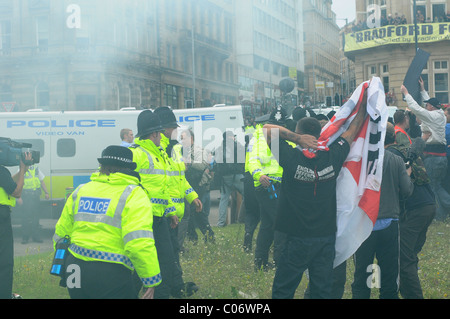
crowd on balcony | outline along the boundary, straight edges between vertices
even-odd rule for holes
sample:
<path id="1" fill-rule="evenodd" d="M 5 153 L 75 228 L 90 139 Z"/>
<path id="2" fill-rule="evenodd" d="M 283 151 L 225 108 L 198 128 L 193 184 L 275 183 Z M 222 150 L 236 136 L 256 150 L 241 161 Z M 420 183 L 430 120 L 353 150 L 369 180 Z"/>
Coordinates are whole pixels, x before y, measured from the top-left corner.
<path id="1" fill-rule="evenodd" d="M 400 16 L 397 12 L 393 15 L 388 13 L 388 16 L 382 15 L 380 25 L 382 27 L 390 25 L 403 25 L 409 23 L 404 14 Z M 450 22 L 450 11 L 440 16 L 437 16 L 433 19 L 429 17 L 426 18 L 420 10 L 418 10 L 416 15 L 417 17 L 417 23 L 431 23 Z M 356 22 L 351 26 L 351 32 L 355 32 L 362 31 L 368 29 L 366 21 L 360 21 Z M 350 32 L 350 30 L 346 31 Z"/>

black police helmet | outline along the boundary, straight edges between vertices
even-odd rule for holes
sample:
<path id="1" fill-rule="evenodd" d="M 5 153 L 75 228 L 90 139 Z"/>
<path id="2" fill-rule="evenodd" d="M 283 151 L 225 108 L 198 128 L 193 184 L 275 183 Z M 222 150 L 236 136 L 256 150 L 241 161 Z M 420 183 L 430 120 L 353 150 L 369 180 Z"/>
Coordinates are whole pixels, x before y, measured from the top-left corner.
<path id="1" fill-rule="evenodd" d="M 137 124 L 138 132 L 136 135 L 136 137 L 140 138 L 151 133 L 156 132 L 160 132 L 164 131 L 164 129 L 161 124 L 158 114 L 150 110 L 143 110 L 139 115 L 137 120 Z"/>
<path id="2" fill-rule="evenodd" d="M 162 127 L 167 128 L 174 128 L 179 127 L 174 113 L 171 108 L 166 106 L 164 106 L 156 108 L 154 112 L 159 116 L 161 123 Z"/>
<path id="3" fill-rule="evenodd" d="M 278 106 L 278 107 L 274 109 L 270 115 L 268 123 L 273 124 L 282 126 L 286 125 L 287 115 L 283 108 L 280 106 Z"/>

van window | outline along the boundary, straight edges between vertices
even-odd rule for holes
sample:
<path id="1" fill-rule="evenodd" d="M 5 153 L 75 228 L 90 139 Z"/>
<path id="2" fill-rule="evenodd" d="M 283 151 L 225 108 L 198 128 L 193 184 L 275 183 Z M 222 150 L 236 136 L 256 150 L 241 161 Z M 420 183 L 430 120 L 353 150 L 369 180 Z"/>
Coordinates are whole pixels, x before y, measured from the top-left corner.
<path id="1" fill-rule="evenodd" d="M 31 149 L 34 150 L 39 151 L 40 155 L 40 159 L 41 158 L 44 156 L 45 152 L 44 141 L 41 139 L 23 139 L 19 140 L 13 140 L 20 143 L 27 143 L 32 145 Z"/>
<path id="2" fill-rule="evenodd" d="M 76 152 L 76 143 L 74 139 L 59 139 L 57 142 L 57 155 L 60 157 L 71 157 L 75 156 Z"/>

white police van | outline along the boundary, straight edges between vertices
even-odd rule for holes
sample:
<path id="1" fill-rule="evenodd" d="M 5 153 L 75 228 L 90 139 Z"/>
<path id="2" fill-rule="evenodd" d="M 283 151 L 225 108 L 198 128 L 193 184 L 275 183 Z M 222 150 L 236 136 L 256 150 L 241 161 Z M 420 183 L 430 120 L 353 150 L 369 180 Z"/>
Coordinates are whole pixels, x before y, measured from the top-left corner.
<path id="1" fill-rule="evenodd" d="M 117 145 L 121 144 L 120 133 L 121 128 L 129 128 L 137 135 L 137 118 L 141 111 L 125 109 L 113 111 L 75 111 L 53 112 L 36 111 L 28 112 L 0 112 L 0 136 L 9 138 L 16 141 L 31 143 L 34 149 L 40 151 L 40 160 L 39 167 L 46 176 L 45 181 L 53 203 L 63 201 L 68 193 L 79 185 L 88 182 L 91 174 L 97 170 L 98 166 L 97 158 L 101 155 L 102 150 L 110 145 Z M 180 126 L 179 132 L 187 128 L 193 129 L 195 137 L 195 142 L 212 150 L 221 143 L 224 130 L 232 130 L 237 134 L 243 131 L 244 123 L 242 111 L 242 106 L 230 106 L 173 110 Z M 13 173 L 19 168 L 15 167 L 10 169 Z"/>

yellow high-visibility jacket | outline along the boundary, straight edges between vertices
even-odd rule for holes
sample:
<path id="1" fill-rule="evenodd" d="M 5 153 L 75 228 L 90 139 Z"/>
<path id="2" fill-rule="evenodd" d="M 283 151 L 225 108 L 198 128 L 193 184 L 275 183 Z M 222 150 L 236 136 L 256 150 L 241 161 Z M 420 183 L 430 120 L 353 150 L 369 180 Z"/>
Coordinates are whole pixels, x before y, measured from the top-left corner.
<path id="1" fill-rule="evenodd" d="M 259 187 L 262 184 L 258 181 L 262 175 L 267 175 L 274 183 L 281 182 L 282 179 L 283 169 L 273 155 L 264 136 L 262 127 L 258 127 L 249 143 L 247 150 L 247 156 L 246 169 L 253 177 L 255 187 Z"/>
<path id="2" fill-rule="evenodd" d="M 0 205 L 10 206 L 11 207 L 15 207 L 16 203 L 16 199 L 11 195 L 7 193 L 6 192 L 1 186 L 0 189 Z"/>
<path id="3" fill-rule="evenodd" d="M 37 167 L 35 166 L 31 166 L 27 171 L 25 174 L 24 179 L 24 185 L 23 189 L 31 190 L 35 190 L 40 189 L 41 185 L 41 183 L 37 174 Z"/>
<path id="4" fill-rule="evenodd" d="M 152 287 L 157 285 L 162 281 L 153 234 L 153 215 L 148 212 L 151 204 L 147 193 L 139 183 L 138 177 L 120 173 L 114 173 L 109 176 L 94 172 L 89 183 L 80 186 L 69 196 L 55 228 L 54 245 L 62 238 L 69 236 L 71 240 L 69 251 L 76 257 L 82 260 L 108 262 L 121 264 L 130 269 L 136 271 L 145 287 Z"/>
<path id="5" fill-rule="evenodd" d="M 185 209 L 184 198 L 191 204 L 194 199 L 198 198 L 198 194 L 194 190 L 186 179 L 185 174 L 186 167 L 182 155 L 182 144 L 176 144 L 172 149 L 169 159 L 170 164 L 167 173 L 168 177 L 169 193 L 172 201 L 176 209 L 176 214 L 180 221 L 183 218 Z M 166 151 L 170 141 L 165 135 L 161 134 L 161 145 L 165 151 Z"/>
<path id="6" fill-rule="evenodd" d="M 133 161 L 137 163 L 136 171 L 141 175 L 141 182 L 148 192 L 152 206 L 152 212 L 154 216 L 158 217 L 175 215 L 176 209 L 171 199 L 169 191 L 169 178 L 168 173 L 170 170 L 170 164 L 168 156 L 164 150 L 161 147 L 157 147 L 151 140 L 144 140 L 136 139 L 134 144 L 130 148 L 133 153 Z"/>

